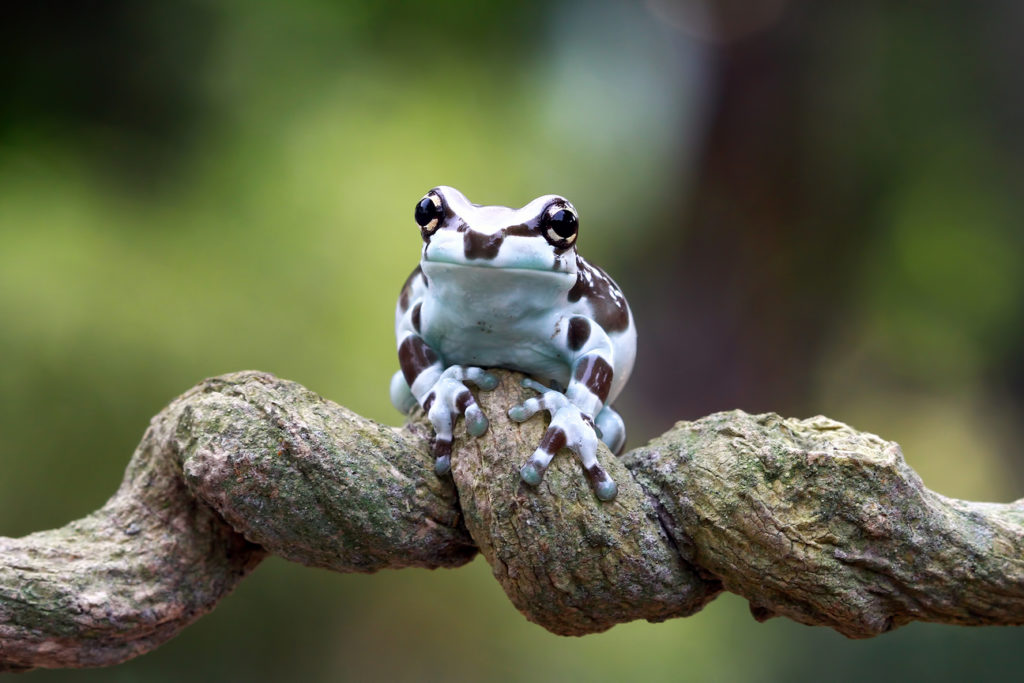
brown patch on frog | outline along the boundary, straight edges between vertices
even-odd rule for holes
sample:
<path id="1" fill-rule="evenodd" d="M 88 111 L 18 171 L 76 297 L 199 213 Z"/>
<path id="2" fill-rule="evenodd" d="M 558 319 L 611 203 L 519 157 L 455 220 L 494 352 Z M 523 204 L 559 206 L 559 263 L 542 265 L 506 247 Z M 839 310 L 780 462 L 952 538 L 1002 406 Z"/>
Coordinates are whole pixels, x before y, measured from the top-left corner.
<path id="1" fill-rule="evenodd" d="M 575 316 L 570 320 L 567 338 L 568 345 L 571 350 L 576 351 L 580 350 L 589 338 L 591 333 L 591 327 L 589 322 L 586 318 Z"/>
<path id="2" fill-rule="evenodd" d="M 615 332 L 627 329 L 629 322 L 629 313 L 625 298 L 612 279 L 601 269 L 588 263 L 577 255 L 577 281 L 568 294 L 568 300 L 575 303 L 585 296 L 592 308 L 594 320 L 607 332 Z"/>
<path id="3" fill-rule="evenodd" d="M 609 393 L 614 372 L 605 359 L 595 355 L 587 355 L 579 362 L 574 373 L 574 379 L 583 383 L 603 404 Z"/>
<path id="4" fill-rule="evenodd" d="M 429 413 L 430 409 L 434 402 L 436 397 L 434 392 L 430 392 L 424 400 L 422 405 L 424 413 Z"/>
<path id="5" fill-rule="evenodd" d="M 518 236 L 531 237 L 539 235 L 537 231 L 524 223 L 524 224 L 513 225 L 503 229 L 506 236 Z"/>
<path id="6" fill-rule="evenodd" d="M 408 309 L 413 283 L 416 278 L 422 275 L 421 267 L 418 264 L 416 267 L 408 277 L 401 290 L 399 301 L 400 310 L 404 313 Z M 426 280 L 424 277 L 424 282 L 426 285 Z"/>
<path id="7" fill-rule="evenodd" d="M 538 448 L 550 455 L 555 455 L 560 449 L 565 447 L 567 443 L 567 436 L 561 428 L 557 427 L 550 427 L 545 433 L 540 442 Z"/>
<path id="8" fill-rule="evenodd" d="M 433 452 L 435 458 L 450 457 L 452 450 L 452 440 L 448 438 L 435 437 Z"/>
<path id="9" fill-rule="evenodd" d="M 464 233 L 464 251 L 465 257 L 469 260 L 479 259 L 486 260 L 492 260 L 497 256 L 504 239 L 504 235 L 501 231 L 490 235 L 477 232 L 471 229 L 467 229 Z"/>
<path id="10" fill-rule="evenodd" d="M 457 395 L 455 403 L 456 409 L 459 414 L 465 414 L 467 407 L 474 401 L 471 393 L 467 390 L 461 392 Z"/>
<path id="11" fill-rule="evenodd" d="M 401 370 L 407 383 L 411 388 L 421 372 L 439 361 L 438 356 L 419 336 L 410 334 L 403 339 L 398 352 Z"/>
<path id="12" fill-rule="evenodd" d="M 599 464 L 595 463 L 588 468 L 586 470 L 592 482 L 595 487 L 600 484 L 611 479 L 605 470 Z"/>

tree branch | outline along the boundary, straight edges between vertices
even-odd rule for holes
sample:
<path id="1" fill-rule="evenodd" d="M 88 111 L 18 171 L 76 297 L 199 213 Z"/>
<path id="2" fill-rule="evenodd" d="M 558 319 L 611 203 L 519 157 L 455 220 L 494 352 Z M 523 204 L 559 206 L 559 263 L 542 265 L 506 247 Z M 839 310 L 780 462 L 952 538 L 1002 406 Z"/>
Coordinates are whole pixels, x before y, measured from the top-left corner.
<path id="1" fill-rule="evenodd" d="M 349 572 L 371 572 L 385 567 L 460 566 L 477 553 L 467 532 L 459 524 L 452 481 L 429 476 L 433 466 L 423 434 L 377 425 L 297 385 L 261 373 L 241 373 L 205 381 L 176 400 L 154 418 L 128 466 L 122 486 L 101 510 L 62 528 L 15 539 L 0 538 L 0 670 L 111 665 L 153 649 L 210 609 L 270 552 L 304 564 Z"/>
<path id="2" fill-rule="evenodd" d="M 503 370 L 499 389 L 478 395 L 492 426 L 481 439 L 456 439 L 452 479 L 433 476 L 426 426 L 417 421 L 400 430 L 378 425 L 287 381 L 251 371 L 208 380 L 174 401 L 151 422 L 118 490 L 101 510 L 62 528 L 16 539 L 0 538 L 0 670 L 109 665 L 148 651 L 206 612 L 269 552 L 303 564 L 347 572 L 371 572 L 384 568 L 461 566 L 481 550 L 513 603 L 530 619 L 559 634 L 583 635 L 637 618 L 657 620 L 694 614 L 723 588 L 746 597 L 757 620 L 783 614 L 803 623 L 829 626 L 850 637 L 870 637 L 915 619 L 960 624 L 1024 624 L 1024 501 L 1002 505 L 951 500 L 925 489 L 894 444 L 822 417 L 800 421 L 734 411 L 683 424 L 617 460 L 604 450 L 600 456 L 620 488 L 615 502 L 599 503 L 573 457 L 556 457 L 538 491 L 522 485 L 517 470 L 543 434 L 541 417 L 516 425 L 505 418 L 506 409 L 529 393 Z"/>

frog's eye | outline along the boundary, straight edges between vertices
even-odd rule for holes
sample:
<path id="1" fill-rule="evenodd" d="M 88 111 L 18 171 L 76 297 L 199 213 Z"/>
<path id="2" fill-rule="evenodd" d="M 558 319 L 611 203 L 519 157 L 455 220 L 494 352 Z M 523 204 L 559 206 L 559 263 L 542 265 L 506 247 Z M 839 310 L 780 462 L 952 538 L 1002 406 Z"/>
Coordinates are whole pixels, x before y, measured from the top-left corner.
<path id="1" fill-rule="evenodd" d="M 539 227 L 544 236 L 551 245 L 560 249 L 568 248 L 574 243 L 577 237 L 579 226 L 578 216 L 573 207 L 563 204 L 553 204 L 546 209 L 541 219 Z"/>
<path id="2" fill-rule="evenodd" d="M 437 229 L 444 215 L 443 201 L 439 194 L 435 191 L 431 191 L 421 199 L 415 207 L 414 216 L 416 222 L 419 226 L 424 235 L 430 235 Z"/>

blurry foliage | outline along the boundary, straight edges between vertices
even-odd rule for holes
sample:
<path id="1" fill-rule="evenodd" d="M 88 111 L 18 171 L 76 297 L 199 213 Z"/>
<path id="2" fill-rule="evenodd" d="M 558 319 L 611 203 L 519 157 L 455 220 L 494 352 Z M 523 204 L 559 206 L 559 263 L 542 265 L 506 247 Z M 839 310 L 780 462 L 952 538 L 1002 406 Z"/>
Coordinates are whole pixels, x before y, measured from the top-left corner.
<path id="1" fill-rule="evenodd" d="M 593 3 L 191 2 L 170 4 L 38 2 L 6 7 L 0 25 L 0 514 L 0 534 L 19 535 L 84 515 L 112 492 L 148 420 L 170 399 L 205 376 L 248 367 L 277 372 L 376 420 L 399 421 L 387 399 L 387 380 L 396 365 L 391 331 L 395 293 L 419 256 L 411 206 L 433 184 L 452 184 L 481 203 L 521 204 L 547 191 L 568 195 L 583 213 L 582 251 L 623 283 L 638 314 L 642 356 L 621 406 L 636 442 L 675 420 L 726 407 L 824 413 L 899 441 L 927 483 L 947 494 L 981 498 L 1019 496 L 1021 464 L 1003 458 L 1020 439 L 1024 392 L 1023 187 L 1024 99 L 1016 85 L 1023 15 L 1010 0 L 921 9 L 882 3 L 774 2 L 762 13 L 710 12 L 697 0 Z M 866 677 L 992 680 L 1022 665 L 1016 629 L 967 630 L 916 625 L 862 644 L 781 620 L 755 625 L 741 599 L 727 595 L 693 618 L 658 625 L 630 624 L 582 640 L 553 637 L 518 617 L 481 560 L 462 570 L 339 576 L 269 560 L 213 613 L 158 651 L 114 669 L 92 672 L 33 672 L 28 679 L 163 680 L 199 679 L 587 680 L 859 680 Z"/>

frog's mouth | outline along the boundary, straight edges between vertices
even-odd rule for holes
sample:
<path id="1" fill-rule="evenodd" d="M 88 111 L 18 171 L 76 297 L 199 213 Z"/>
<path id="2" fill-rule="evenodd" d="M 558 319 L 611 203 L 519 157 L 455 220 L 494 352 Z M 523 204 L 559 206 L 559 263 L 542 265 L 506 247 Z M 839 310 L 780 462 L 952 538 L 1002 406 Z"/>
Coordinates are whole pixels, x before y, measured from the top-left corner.
<path id="1" fill-rule="evenodd" d="M 463 231 L 441 230 L 434 234 L 424 246 L 423 263 L 436 263 L 470 268 L 474 267 L 491 271 L 504 270 L 522 272 L 550 273 L 575 276 L 576 266 L 575 250 L 571 249 L 558 253 L 539 235 L 528 236 L 503 230 L 489 235 L 467 229 Z"/>
<path id="2" fill-rule="evenodd" d="M 424 267 L 434 266 L 472 269 L 528 272 L 561 276 L 573 274 L 562 268 L 547 266 L 521 265 L 506 265 L 492 261 L 476 261 L 470 262 L 440 258 L 429 258 L 424 260 Z"/>
<path id="3" fill-rule="evenodd" d="M 491 261 L 481 261 L 469 262 L 434 258 L 424 259 L 422 266 L 425 272 L 429 275 L 430 271 L 455 273 L 462 271 L 481 271 L 481 276 L 488 277 L 493 277 L 498 273 L 504 272 L 515 273 L 517 277 L 529 277 L 533 275 L 542 278 L 546 277 L 558 280 L 575 279 L 575 273 L 561 268 L 543 267 L 538 267 L 531 265 L 505 265 Z"/>
<path id="4" fill-rule="evenodd" d="M 545 270 L 528 267 L 506 267 L 489 264 L 474 264 L 431 260 L 427 260 L 421 265 L 430 287 L 449 288 L 459 288 L 468 292 L 492 293 L 501 292 L 522 298 L 538 297 L 545 298 L 545 294 L 568 291 L 576 283 L 576 275 L 561 271 Z"/>

